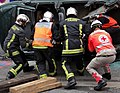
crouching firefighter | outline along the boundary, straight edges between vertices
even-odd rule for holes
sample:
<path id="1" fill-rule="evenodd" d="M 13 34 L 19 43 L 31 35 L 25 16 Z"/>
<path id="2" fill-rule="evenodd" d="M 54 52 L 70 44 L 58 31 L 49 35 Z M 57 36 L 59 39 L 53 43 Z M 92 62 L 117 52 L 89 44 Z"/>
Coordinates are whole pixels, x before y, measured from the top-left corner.
<path id="1" fill-rule="evenodd" d="M 83 58 L 83 43 L 82 39 L 83 33 L 85 22 L 84 22 L 81 20 L 77 18 L 77 12 L 75 8 L 71 7 L 67 9 L 67 14 L 66 12 L 67 17 L 66 19 L 60 22 L 60 29 L 59 27 L 60 32 L 61 40 L 63 44 L 62 59 L 62 67 L 65 73 L 67 81 L 68 81 L 68 83 L 65 87 L 65 89 L 70 89 L 74 88 L 77 83 L 76 82 L 75 77 L 72 66 L 71 64 L 75 64 L 79 73 L 83 73 L 84 69 Z"/>
<path id="2" fill-rule="evenodd" d="M 55 76 L 57 72 L 56 71 L 56 65 L 53 54 L 53 48 L 52 41 L 54 34 L 53 35 L 54 31 L 53 20 L 53 15 L 50 11 L 46 11 L 43 16 L 43 19 L 39 20 L 40 21 L 36 23 L 35 26 L 34 39 L 32 45 L 34 50 L 36 63 L 37 68 L 38 72 L 38 78 L 46 78 L 48 76 Z M 46 62 L 47 60 L 48 64 L 49 71 L 48 72 L 46 66 Z"/>
<path id="3" fill-rule="evenodd" d="M 29 67 L 29 65 L 25 57 L 25 55 L 23 51 L 22 52 L 21 48 L 30 47 L 28 46 L 32 45 L 32 40 L 28 40 L 25 36 L 25 32 L 24 28 L 29 21 L 29 19 L 27 15 L 23 14 L 19 14 L 16 19 L 16 20 L 15 24 L 11 27 L 6 38 L 4 42 L 4 49 L 8 56 L 9 57 L 11 58 L 16 65 L 10 69 L 7 75 L 6 79 L 10 79 L 13 78 L 23 69 L 24 72 L 27 72 L 33 70 L 34 67 L 33 66 Z"/>
<path id="4" fill-rule="evenodd" d="M 96 81 L 97 82 L 97 86 L 94 87 L 94 91 L 95 90 L 99 91 L 100 90 L 107 85 L 106 80 L 106 79 L 110 80 L 111 78 L 111 73 L 109 65 L 111 63 L 115 60 L 116 56 L 116 51 L 112 43 L 112 39 L 109 33 L 104 30 L 101 30 L 102 26 L 102 23 L 100 21 L 96 20 L 92 22 L 91 27 L 93 32 L 89 35 L 88 42 L 88 48 L 90 52 L 94 52 L 95 50 L 96 54 L 96 57 L 91 60 L 91 61 L 86 68 L 87 70 L 92 76 Z"/>

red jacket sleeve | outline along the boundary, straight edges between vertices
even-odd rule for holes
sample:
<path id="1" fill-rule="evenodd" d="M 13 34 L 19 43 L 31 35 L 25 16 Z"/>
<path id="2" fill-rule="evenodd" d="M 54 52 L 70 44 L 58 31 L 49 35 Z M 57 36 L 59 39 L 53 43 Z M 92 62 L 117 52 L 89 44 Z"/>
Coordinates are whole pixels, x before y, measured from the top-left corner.
<path id="1" fill-rule="evenodd" d="M 91 36 L 89 36 L 88 41 L 88 48 L 90 52 L 93 52 L 94 50 L 94 48 Z"/>

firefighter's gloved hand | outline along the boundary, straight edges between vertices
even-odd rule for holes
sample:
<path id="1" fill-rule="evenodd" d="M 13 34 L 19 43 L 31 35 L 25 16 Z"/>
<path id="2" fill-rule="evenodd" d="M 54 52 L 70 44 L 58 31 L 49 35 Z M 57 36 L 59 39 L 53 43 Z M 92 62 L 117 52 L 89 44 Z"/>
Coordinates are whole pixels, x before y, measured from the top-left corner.
<path id="1" fill-rule="evenodd" d="M 29 39 L 25 37 L 26 42 L 29 42 Z"/>
<path id="2" fill-rule="evenodd" d="M 33 40 L 29 40 L 29 44 L 32 45 Z"/>
<path id="3" fill-rule="evenodd" d="M 52 40 L 52 44 L 54 45 L 58 43 L 54 40 Z"/>
<path id="4" fill-rule="evenodd" d="M 28 44 L 29 44 L 28 48 L 32 48 L 32 44 L 33 40 L 29 40 Z"/>

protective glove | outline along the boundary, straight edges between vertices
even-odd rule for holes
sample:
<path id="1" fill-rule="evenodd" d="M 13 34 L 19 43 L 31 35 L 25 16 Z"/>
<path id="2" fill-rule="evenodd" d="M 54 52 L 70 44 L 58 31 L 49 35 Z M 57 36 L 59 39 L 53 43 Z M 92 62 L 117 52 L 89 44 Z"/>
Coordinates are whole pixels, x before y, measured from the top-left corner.
<path id="1" fill-rule="evenodd" d="M 51 43 L 54 45 L 58 43 L 54 40 L 53 39 Z"/>

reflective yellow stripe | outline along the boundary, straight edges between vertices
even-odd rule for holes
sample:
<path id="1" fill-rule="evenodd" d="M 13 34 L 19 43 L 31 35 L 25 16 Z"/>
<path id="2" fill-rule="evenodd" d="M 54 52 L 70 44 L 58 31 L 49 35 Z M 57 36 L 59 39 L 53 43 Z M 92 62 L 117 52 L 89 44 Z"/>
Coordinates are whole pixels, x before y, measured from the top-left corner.
<path id="1" fill-rule="evenodd" d="M 63 63 L 62 61 L 62 67 L 65 72 L 66 76 L 67 81 L 69 78 L 74 76 L 74 73 L 68 73 L 67 68 L 65 66 L 66 61 L 65 59 Z"/>
<path id="2" fill-rule="evenodd" d="M 47 49 L 49 47 L 45 46 L 33 46 L 33 48 L 42 49 Z"/>
<path id="3" fill-rule="evenodd" d="M 6 53 L 2 56 L 5 56 L 9 57 L 9 53 L 7 49 L 7 53 Z"/>
<path id="4" fill-rule="evenodd" d="M 68 50 L 68 39 L 66 39 L 66 50 Z"/>
<path id="5" fill-rule="evenodd" d="M 13 42 L 15 38 L 15 34 L 13 34 L 11 39 L 10 40 L 7 45 L 7 48 L 9 48 L 11 43 Z"/>
<path id="6" fill-rule="evenodd" d="M 67 76 L 67 81 L 70 77 L 74 77 L 74 73 L 69 73 Z"/>
<path id="7" fill-rule="evenodd" d="M 56 64 L 54 59 L 52 59 L 54 66 L 55 67 L 54 72 L 56 72 Z"/>
<path id="8" fill-rule="evenodd" d="M 12 51 L 12 56 L 16 56 L 16 55 L 20 54 L 19 51 L 14 51 L 13 53 Z"/>
<path id="9" fill-rule="evenodd" d="M 35 67 L 39 74 L 39 72 L 38 65 L 35 66 Z"/>
<path id="10" fill-rule="evenodd" d="M 76 18 L 68 18 L 64 20 L 68 21 L 78 21 L 80 19 Z"/>
<path id="11" fill-rule="evenodd" d="M 65 36 L 68 36 L 67 29 L 66 25 L 64 25 Z"/>
<path id="12" fill-rule="evenodd" d="M 67 28 L 65 24 L 64 26 L 65 36 L 68 37 Z M 67 38 L 65 42 L 66 44 L 66 48 L 64 49 L 68 50 L 68 40 Z"/>
<path id="13" fill-rule="evenodd" d="M 74 54 L 83 52 L 84 48 L 80 48 L 82 49 L 76 49 L 68 50 L 64 50 L 63 49 L 62 54 Z"/>
<path id="14" fill-rule="evenodd" d="M 82 24 L 79 24 L 79 28 L 80 34 L 80 40 L 81 44 L 80 46 L 82 49 L 83 45 L 82 36 L 81 38 L 82 34 Z"/>
<path id="15" fill-rule="evenodd" d="M 15 70 L 17 73 L 19 69 L 20 70 L 22 68 L 22 64 L 19 64 L 19 65 Z"/>
<path id="16" fill-rule="evenodd" d="M 56 71 L 57 67 L 56 69 L 56 64 L 54 59 L 52 59 L 54 66 L 55 70 L 54 68 L 54 72 L 48 74 L 52 76 L 55 75 Z"/>
<path id="17" fill-rule="evenodd" d="M 65 66 L 66 61 L 65 59 L 63 63 L 62 61 L 62 67 L 65 72 L 67 80 L 69 79 L 67 77 L 68 73 L 68 72 Z"/>
<path id="18" fill-rule="evenodd" d="M 82 36 L 82 24 L 79 24 L 79 26 L 80 36 Z"/>
<path id="19" fill-rule="evenodd" d="M 17 26 L 13 25 L 12 28 L 15 32 L 15 30 L 20 30 Z"/>
<path id="20" fill-rule="evenodd" d="M 22 68 L 22 64 L 18 64 L 20 65 L 15 69 L 11 68 L 10 71 L 11 72 L 16 76 L 19 69 L 20 70 Z"/>
<path id="21" fill-rule="evenodd" d="M 15 71 L 12 67 L 10 70 L 10 72 L 12 72 L 16 77 L 17 74 L 16 69 Z"/>
<path id="22" fill-rule="evenodd" d="M 40 76 L 40 80 L 42 78 L 46 78 L 47 76 L 47 74 L 43 74 L 41 75 Z"/>

